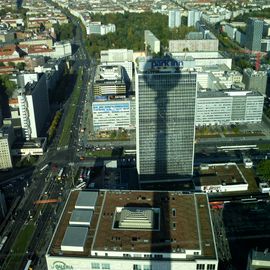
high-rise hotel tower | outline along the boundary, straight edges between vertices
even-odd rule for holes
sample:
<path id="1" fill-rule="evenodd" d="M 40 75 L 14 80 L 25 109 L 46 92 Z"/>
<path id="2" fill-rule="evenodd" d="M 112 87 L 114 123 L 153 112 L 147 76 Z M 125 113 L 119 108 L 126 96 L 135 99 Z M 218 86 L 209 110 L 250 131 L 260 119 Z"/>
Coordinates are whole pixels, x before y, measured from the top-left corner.
<path id="1" fill-rule="evenodd" d="M 194 146 L 195 132 L 195 111 L 197 82 L 197 76 L 195 72 L 182 70 L 182 62 L 171 58 L 157 59 L 154 58 L 147 61 L 138 61 L 138 67 L 136 71 L 136 80 L 135 84 L 136 94 L 136 124 L 137 168 L 141 184 L 153 182 L 179 180 L 182 178 L 190 177 L 193 173 Z"/>

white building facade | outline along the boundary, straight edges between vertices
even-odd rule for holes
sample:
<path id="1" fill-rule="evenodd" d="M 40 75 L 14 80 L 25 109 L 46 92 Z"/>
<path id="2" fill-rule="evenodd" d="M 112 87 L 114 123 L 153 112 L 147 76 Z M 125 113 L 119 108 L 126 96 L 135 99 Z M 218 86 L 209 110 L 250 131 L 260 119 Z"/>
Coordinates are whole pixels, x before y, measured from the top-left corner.
<path id="1" fill-rule="evenodd" d="M 196 126 L 209 125 L 226 125 L 238 123 L 260 123 L 262 119 L 264 99 L 263 95 L 258 92 L 246 91 L 230 91 L 226 90 L 222 91 L 210 91 L 198 91 L 196 102 Z"/>
<path id="2" fill-rule="evenodd" d="M 9 169 L 13 167 L 12 163 L 11 152 L 11 146 L 15 139 L 13 128 L 11 125 L 4 125 L 0 130 L 0 170 L 4 170 Z"/>
<path id="3" fill-rule="evenodd" d="M 180 10 L 169 10 L 168 24 L 169 28 L 175 28 L 181 26 L 181 14 Z"/>
<path id="4" fill-rule="evenodd" d="M 118 130 L 119 128 L 130 129 L 131 127 L 131 105 L 129 100 L 122 100 L 118 101 L 108 101 L 94 102 L 92 103 L 93 121 L 93 126 L 95 131 L 102 130 Z"/>
<path id="5" fill-rule="evenodd" d="M 155 53 L 159 53 L 160 51 L 160 40 L 156 38 L 156 37 L 151 31 L 147 30 L 145 30 L 144 33 L 145 46 L 148 47 L 149 47 L 150 50 Z"/>
<path id="6" fill-rule="evenodd" d="M 188 27 L 192 26 L 196 26 L 196 24 L 199 20 L 200 22 L 201 11 L 194 9 L 190 10 L 188 12 Z"/>
<path id="7" fill-rule="evenodd" d="M 42 75 L 38 81 L 32 84 L 28 83 L 24 88 L 19 89 L 18 101 L 23 134 L 27 141 L 33 138 L 37 138 L 40 134 L 49 113 L 49 107 L 48 92 L 45 75 Z"/>

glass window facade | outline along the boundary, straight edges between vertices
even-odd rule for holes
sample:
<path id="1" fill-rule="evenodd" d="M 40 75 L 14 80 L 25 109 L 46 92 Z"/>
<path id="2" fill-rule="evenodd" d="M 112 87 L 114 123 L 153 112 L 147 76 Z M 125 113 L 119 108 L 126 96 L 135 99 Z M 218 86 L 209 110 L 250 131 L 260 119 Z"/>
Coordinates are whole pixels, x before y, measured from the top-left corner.
<path id="1" fill-rule="evenodd" d="M 196 73 L 175 72 L 161 73 L 142 73 L 137 75 L 137 150 L 137 164 L 140 181 L 148 181 L 170 179 L 176 179 L 180 176 L 189 176 L 193 174 L 194 138 L 195 111 L 196 91 Z"/>

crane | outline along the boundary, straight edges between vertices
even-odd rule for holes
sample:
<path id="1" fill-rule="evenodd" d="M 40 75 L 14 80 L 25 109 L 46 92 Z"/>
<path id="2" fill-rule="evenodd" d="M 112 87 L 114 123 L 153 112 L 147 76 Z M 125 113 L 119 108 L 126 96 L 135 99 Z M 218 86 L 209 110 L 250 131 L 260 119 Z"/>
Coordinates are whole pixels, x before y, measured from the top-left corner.
<path id="1" fill-rule="evenodd" d="M 260 68 L 261 60 L 261 56 L 265 56 L 264 57 L 268 54 L 266 52 L 256 51 L 254 51 L 246 49 L 240 49 L 238 50 L 230 50 L 231 52 L 247 54 L 251 55 L 255 55 L 256 57 L 256 59 L 255 68 L 257 72 Z"/>

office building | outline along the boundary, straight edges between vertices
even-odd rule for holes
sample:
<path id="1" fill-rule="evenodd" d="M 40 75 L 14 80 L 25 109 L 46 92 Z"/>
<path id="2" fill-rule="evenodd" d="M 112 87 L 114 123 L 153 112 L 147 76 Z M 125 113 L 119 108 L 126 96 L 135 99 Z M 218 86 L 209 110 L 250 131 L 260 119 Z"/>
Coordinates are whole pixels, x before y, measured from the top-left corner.
<path id="1" fill-rule="evenodd" d="M 262 94 L 258 92 L 247 91 L 241 90 L 240 91 L 234 90 L 226 90 L 221 91 L 215 91 L 211 90 L 205 91 L 198 91 L 197 95 L 196 106 L 196 126 L 211 125 L 227 125 L 239 123 L 260 123 L 262 119 L 264 100 L 264 98 Z"/>
<path id="2" fill-rule="evenodd" d="M 104 96 L 108 98 L 118 96 L 116 97 L 122 98 L 126 97 L 126 86 L 124 78 L 124 71 L 122 67 L 118 65 L 99 65 L 97 68 L 95 77 L 94 88 L 94 93 L 95 97 L 97 97 Z"/>
<path id="3" fill-rule="evenodd" d="M 238 30 L 236 30 L 235 35 L 235 41 L 241 45 L 239 46 L 245 46 L 247 38 L 247 35 L 244 33 Z"/>
<path id="4" fill-rule="evenodd" d="M 202 269 L 207 270 L 217 270 L 218 260 L 211 216 L 207 196 L 203 194 L 182 194 L 178 192 L 128 191 L 117 191 L 103 190 L 98 192 L 90 191 L 72 191 L 70 194 L 49 246 L 46 256 L 47 270 L 64 269 L 80 270 L 84 269 L 131 270 L 177 270 L 181 269 L 190 270 Z"/>
<path id="5" fill-rule="evenodd" d="M 46 78 L 45 74 L 42 74 L 37 82 L 27 83 L 25 87 L 18 89 L 18 97 L 19 109 L 23 134 L 26 140 L 30 140 L 33 138 L 39 137 L 49 114 L 49 106 L 48 91 L 46 82 Z"/>
<path id="6" fill-rule="evenodd" d="M 143 68 L 136 70 L 135 88 L 136 96 L 136 136 L 137 154 L 136 156 L 137 168 L 141 183 L 171 180 L 178 180 L 182 177 L 190 177 L 193 173 L 194 139 L 195 113 L 195 106 L 197 82 L 197 74 L 193 72 L 179 71 L 178 61 L 170 58 L 165 59 L 149 59 L 145 64 Z M 143 65 L 138 66 L 143 67 Z"/>
<path id="7" fill-rule="evenodd" d="M 100 53 L 101 60 L 102 65 L 118 65 L 123 67 L 125 81 L 128 82 L 132 81 L 133 77 L 133 50 L 121 49 L 111 49 L 109 50 L 102 50 Z"/>
<path id="8" fill-rule="evenodd" d="M 11 152 L 11 147 L 15 139 L 14 131 L 12 125 L 3 125 L 0 129 L 0 170 L 4 170 L 9 169 L 13 167 L 12 163 Z"/>
<path id="9" fill-rule="evenodd" d="M 65 57 L 68 57 L 72 55 L 72 47 L 70 42 L 68 41 L 62 41 L 60 42 L 55 42 L 53 46 L 54 51 L 53 52 L 51 55 L 52 58 L 56 58 L 57 59 Z"/>
<path id="10" fill-rule="evenodd" d="M 243 74 L 243 82 L 245 85 L 245 89 L 248 90 L 255 91 L 255 90 L 260 92 L 261 94 L 266 95 L 267 79 L 267 72 L 265 71 L 256 71 L 250 68 L 246 68 L 248 69 L 244 69 Z"/>
<path id="11" fill-rule="evenodd" d="M 252 51 L 261 51 L 261 42 L 263 31 L 264 23 L 263 21 L 256 18 L 249 18 L 247 23 L 246 34 L 246 45 L 245 43 L 246 48 L 247 48 Z"/>
<path id="12" fill-rule="evenodd" d="M 196 26 L 196 23 L 200 21 L 201 11 L 194 9 L 190 10 L 188 12 L 188 24 L 189 28 L 191 26 Z"/>
<path id="13" fill-rule="evenodd" d="M 265 38 L 261 40 L 261 51 L 265 52 L 269 52 L 270 50 L 270 38 Z"/>
<path id="14" fill-rule="evenodd" d="M 181 14 L 180 10 L 169 10 L 168 23 L 169 28 L 175 28 L 181 26 Z"/>
<path id="15" fill-rule="evenodd" d="M 123 49 L 110 49 L 108 50 L 101 50 L 100 55 L 100 61 L 103 62 L 127 62 L 125 61 L 132 62 L 133 60 L 133 50 Z"/>
<path id="16" fill-rule="evenodd" d="M 224 31 L 228 36 L 230 39 L 235 40 L 237 28 L 232 25 L 228 23 L 226 23 L 224 27 L 223 26 Z M 238 43 L 240 43 L 239 41 Z"/>
<path id="17" fill-rule="evenodd" d="M 130 129 L 131 127 L 131 104 L 129 100 L 111 100 L 107 101 L 94 102 L 92 103 L 93 121 L 93 125 L 94 131 L 107 130 L 118 130 L 119 128 Z"/>
<path id="18" fill-rule="evenodd" d="M 209 64 L 214 65 L 226 65 L 230 70 L 232 66 L 232 59 L 228 57 L 225 57 L 224 55 L 217 51 L 205 52 L 185 52 L 181 51 L 183 52 L 172 53 L 172 57 L 175 58 L 190 59 L 194 59 L 195 63 L 195 67 L 197 71 L 198 70 L 203 66 L 209 66 Z"/>
<path id="19" fill-rule="evenodd" d="M 210 32 L 205 35 L 203 39 L 193 40 L 195 39 L 189 40 L 185 39 L 181 40 L 169 40 L 169 52 L 174 53 L 186 51 L 191 52 L 200 52 L 204 51 L 207 52 L 211 52 L 218 51 L 219 42 L 217 38 Z"/>
<path id="20" fill-rule="evenodd" d="M 99 34 L 100 36 L 101 30 L 101 22 L 93 22 L 89 23 L 86 27 L 86 29 L 87 35 L 94 34 Z"/>
<path id="21" fill-rule="evenodd" d="M 100 23 L 102 22 L 91 22 L 86 25 L 86 31 L 87 35 L 95 34 L 100 35 L 106 35 L 108 33 L 117 31 L 116 30 L 116 28 L 114 24 L 109 24 L 105 25 Z"/>
<path id="22" fill-rule="evenodd" d="M 160 52 L 160 40 L 156 38 L 156 37 L 151 31 L 147 30 L 145 30 L 144 33 L 144 37 L 146 49 L 148 52 L 148 48 L 151 52 L 158 53 Z"/>

